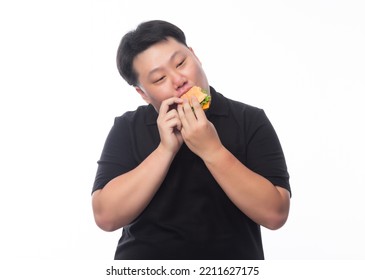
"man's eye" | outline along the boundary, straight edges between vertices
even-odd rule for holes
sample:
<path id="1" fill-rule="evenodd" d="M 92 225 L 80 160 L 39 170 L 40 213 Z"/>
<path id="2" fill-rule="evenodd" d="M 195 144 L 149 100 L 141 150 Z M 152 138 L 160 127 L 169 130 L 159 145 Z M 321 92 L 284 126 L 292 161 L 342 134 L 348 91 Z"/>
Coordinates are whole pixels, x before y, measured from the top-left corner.
<path id="1" fill-rule="evenodd" d="M 165 76 L 163 76 L 159 78 L 154 81 L 153 83 L 157 83 L 160 82 L 164 80 Z"/>
<path id="2" fill-rule="evenodd" d="M 185 61 L 185 59 L 183 60 L 179 63 L 177 64 L 177 68 L 183 65 Z"/>

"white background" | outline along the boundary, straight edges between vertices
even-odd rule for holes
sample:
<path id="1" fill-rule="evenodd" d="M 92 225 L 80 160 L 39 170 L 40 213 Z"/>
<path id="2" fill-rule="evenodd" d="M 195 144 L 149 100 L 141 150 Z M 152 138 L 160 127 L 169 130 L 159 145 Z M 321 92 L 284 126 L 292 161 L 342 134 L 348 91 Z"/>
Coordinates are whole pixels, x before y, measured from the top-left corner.
<path id="1" fill-rule="evenodd" d="M 314 260 L 365 259 L 364 194 L 364 121 L 365 65 L 365 6 L 363 1 L 326 1 L 322 0 L 298 1 L 195 1 L 130 0 L 101 1 L 2 1 L 0 5 L 0 111 L 1 133 L 0 220 L 1 224 L 0 257 L 8 259 L 91 259 L 112 259 L 120 232 L 106 233 L 96 227 L 92 216 L 90 194 L 102 146 L 115 117 L 144 103 L 139 96 L 118 74 L 115 63 L 115 53 L 122 35 L 142 21 L 153 19 L 163 19 L 175 23 L 184 30 L 188 41 L 202 62 L 211 84 L 226 96 L 265 109 L 279 136 L 285 153 L 291 177 L 293 196 L 290 216 L 286 225 L 278 231 L 262 230 L 266 256 L 270 260 Z"/>

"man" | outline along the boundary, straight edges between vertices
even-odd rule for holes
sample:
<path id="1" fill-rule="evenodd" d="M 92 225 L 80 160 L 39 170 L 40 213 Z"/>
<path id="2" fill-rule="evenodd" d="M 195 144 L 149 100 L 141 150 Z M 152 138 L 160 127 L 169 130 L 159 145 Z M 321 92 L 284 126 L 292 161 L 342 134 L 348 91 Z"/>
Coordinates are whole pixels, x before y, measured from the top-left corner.
<path id="1" fill-rule="evenodd" d="M 260 230 L 260 226 L 276 230 L 286 223 L 289 211 L 290 192 L 289 177 L 281 146 L 274 130 L 263 110 L 225 98 L 210 86 L 201 64 L 193 49 L 187 46 L 184 33 L 177 27 L 165 21 L 151 21 L 140 24 L 137 29 L 124 35 L 118 50 L 117 61 L 119 72 L 126 81 L 135 88 L 148 105 L 140 107 L 117 118 L 108 136 L 101 156 L 93 189 L 92 204 L 96 223 L 102 230 L 111 231 L 124 228 L 115 255 L 115 259 L 264 259 Z M 197 99 L 193 97 L 192 104 L 180 97 L 195 85 L 206 90 L 211 97 L 211 106 L 204 112 Z"/>

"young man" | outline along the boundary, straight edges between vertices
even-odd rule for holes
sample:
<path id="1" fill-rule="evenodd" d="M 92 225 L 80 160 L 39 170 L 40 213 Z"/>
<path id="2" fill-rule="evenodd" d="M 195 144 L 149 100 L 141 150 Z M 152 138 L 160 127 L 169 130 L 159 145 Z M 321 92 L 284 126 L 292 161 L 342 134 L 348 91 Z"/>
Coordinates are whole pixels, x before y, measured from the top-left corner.
<path id="1" fill-rule="evenodd" d="M 263 110 L 241 103 L 226 98 L 210 86 L 201 64 L 193 49 L 187 46 L 184 33 L 177 27 L 165 21 L 151 21 L 140 24 L 137 29 L 124 35 L 118 50 L 117 61 L 119 72 L 126 81 L 135 88 L 148 105 L 142 106 L 117 118 L 108 136 L 100 158 L 92 195 L 92 205 L 96 223 L 102 230 L 111 231 L 124 228 L 115 255 L 115 259 L 264 259 L 260 230 L 260 226 L 277 229 L 284 225 L 288 217 L 290 196 L 289 176 L 280 143 L 274 130 Z M 204 112 L 197 99 L 193 98 L 192 105 L 180 97 L 195 85 L 206 90 L 211 97 L 211 106 Z"/>

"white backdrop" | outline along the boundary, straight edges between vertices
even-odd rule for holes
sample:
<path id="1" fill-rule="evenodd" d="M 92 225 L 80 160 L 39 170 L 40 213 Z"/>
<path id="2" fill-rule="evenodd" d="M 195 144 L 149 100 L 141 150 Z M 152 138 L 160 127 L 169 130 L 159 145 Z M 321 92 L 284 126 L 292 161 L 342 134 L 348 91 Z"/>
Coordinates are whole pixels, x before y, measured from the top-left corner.
<path id="1" fill-rule="evenodd" d="M 109 233 L 101 231 L 94 223 L 91 210 L 90 195 L 99 156 L 106 136 L 115 117 L 144 103 L 119 75 L 115 63 L 116 50 L 122 35 L 142 21 L 153 19 L 169 20 L 185 30 L 188 41 L 202 62 L 211 84 L 226 96 L 265 109 L 279 136 L 287 159 L 293 192 L 291 212 L 288 222 L 282 229 L 275 231 L 263 230 L 266 258 L 274 260 L 329 259 L 365 259 L 364 198 L 364 168 L 365 148 L 363 97 L 365 90 L 365 5 L 363 1 L 342 0 L 276 1 L 178 1 L 146 0 L 36 1 L 2 1 L 0 5 L 0 28 L 1 32 L 0 59 L 1 185 L 0 219 L 1 223 L 0 256 L 9 259 L 112 259 L 120 231 Z"/>

